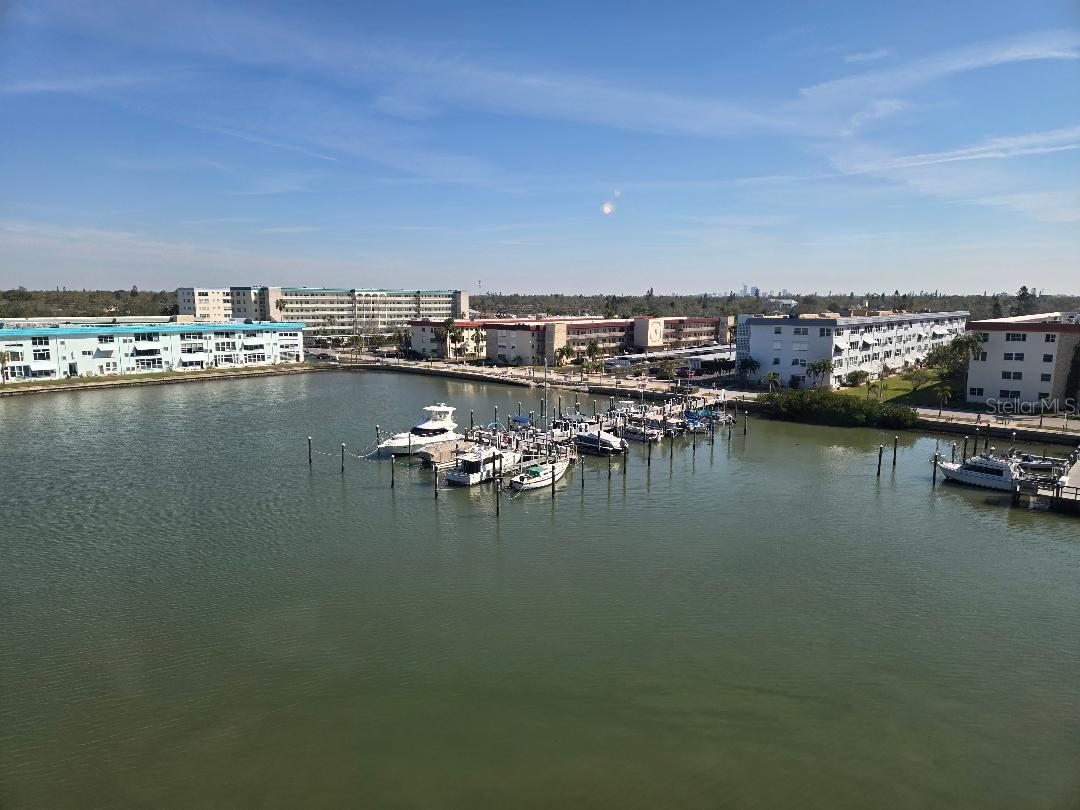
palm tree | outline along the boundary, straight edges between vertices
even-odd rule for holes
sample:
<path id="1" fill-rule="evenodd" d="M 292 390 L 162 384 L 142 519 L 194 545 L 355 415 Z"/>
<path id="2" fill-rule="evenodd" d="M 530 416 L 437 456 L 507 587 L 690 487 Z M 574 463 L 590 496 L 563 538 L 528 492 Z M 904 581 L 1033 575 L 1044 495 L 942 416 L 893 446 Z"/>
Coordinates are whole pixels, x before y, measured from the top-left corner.
<path id="1" fill-rule="evenodd" d="M 478 356 L 483 355 L 486 341 L 485 332 L 482 328 L 480 329 L 476 329 L 473 334 L 473 342 L 475 347 L 475 351 Z"/>
<path id="2" fill-rule="evenodd" d="M 0 351 L 0 386 L 6 382 L 7 370 L 8 364 L 10 360 L 10 353 L 6 351 Z"/>
<path id="3" fill-rule="evenodd" d="M 818 370 L 819 386 L 827 380 L 829 383 L 829 387 L 831 387 L 832 375 L 834 368 L 834 362 L 829 358 L 824 358 L 824 359 L 817 361 Z"/>
<path id="4" fill-rule="evenodd" d="M 286 298 L 279 298 L 275 300 L 274 305 L 279 314 L 283 316 L 286 306 Z"/>
<path id="5" fill-rule="evenodd" d="M 738 371 L 743 378 L 744 382 L 748 381 L 750 376 L 756 373 L 760 367 L 760 363 L 751 357 L 743 357 L 738 363 Z"/>
<path id="6" fill-rule="evenodd" d="M 766 379 L 769 385 L 770 393 L 780 387 L 781 378 L 778 372 L 773 371 L 766 375 Z"/>
<path id="7" fill-rule="evenodd" d="M 364 342 L 362 337 L 358 334 L 354 334 L 348 338 L 348 345 L 353 351 L 353 358 L 354 362 L 358 360 L 358 356 Z"/>
<path id="8" fill-rule="evenodd" d="M 945 403 L 949 401 L 953 392 L 950 386 L 943 384 L 938 386 L 939 408 L 939 418 L 941 417 L 943 409 Z"/>
<path id="9" fill-rule="evenodd" d="M 869 377 L 865 380 L 866 394 L 866 399 L 868 400 L 873 389 L 875 384 L 874 380 Z"/>

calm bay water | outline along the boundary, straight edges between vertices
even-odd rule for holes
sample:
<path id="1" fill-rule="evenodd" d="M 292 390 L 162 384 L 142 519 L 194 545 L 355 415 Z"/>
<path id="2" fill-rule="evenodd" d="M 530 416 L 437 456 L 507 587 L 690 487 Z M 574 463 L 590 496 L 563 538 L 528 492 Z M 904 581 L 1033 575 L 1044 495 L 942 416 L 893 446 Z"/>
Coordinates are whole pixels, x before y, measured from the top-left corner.
<path id="1" fill-rule="evenodd" d="M 0 400 L 0 806 L 7 808 L 160 807 L 894 807 L 1063 808 L 1080 806 L 1080 520 L 1013 509 L 993 495 L 928 482 L 934 438 L 902 437 L 899 464 L 874 477 L 880 433 L 751 421 L 750 435 L 654 450 L 651 470 L 640 446 L 610 476 L 600 459 L 570 473 L 552 503 L 546 490 L 504 501 L 497 521 L 491 489 L 443 490 L 435 503 L 429 474 L 400 467 L 391 492 L 389 464 L 353 460 L 339 474 L 339 442 L 359 451 L 374 439 L 374 425 L 404 429 L 423 405 L 439 399 L 482 417 L 538 408 L 536 392 L 398 375 L 335 373 Z M 309 471 L 305 449 L 309 433 L 324 452 Z"/>

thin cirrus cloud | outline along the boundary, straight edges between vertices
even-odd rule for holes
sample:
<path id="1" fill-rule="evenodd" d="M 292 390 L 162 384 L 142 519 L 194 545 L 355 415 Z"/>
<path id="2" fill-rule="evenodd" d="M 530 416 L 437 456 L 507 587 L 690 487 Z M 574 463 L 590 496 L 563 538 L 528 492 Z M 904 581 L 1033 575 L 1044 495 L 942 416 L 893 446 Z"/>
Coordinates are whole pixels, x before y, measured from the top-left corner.
<path id="1" fill-rule="evenodd" d="M 951 75 L 1004 64 L 1041 60 L 1080 60 L 1080 31 L 1051 31 L 996 40 L 944 51 L 934 55 L 913 60 L 898 67 L 867 72 L 806 87 L 800 91 L 801 104 L 843 108 L 850 105 L 852 99 L 888 97 Z"/>
<path id="2" fill-rule="evenodd" d="M 889 49 L 882 48 L 871 51 L 848 54 L 844 57 L 844 61 L 848 63 L 856 63 L 874 61 L 885 58 L 891 54 Z"/>
<path id="3" fill-rule="evenodd" d="M 942 152 L 915 154 L 868 161 L 851 161 L 840 158 L 833 161 L 835 167 L 843 174 L 879 173 L 956 162 L 984 160 L 996 160 L 1080 149 L 1080 126 L 1073 126 L 1037 133 L 992 138 L 973 146 Z"/>
<path id="4" fill-rule="evenodd" d="M 920 85 L 953 74 L 1011 62 L 1080 58 L 1080 32 L 1049 31 L 984 42 L 941 52 L 886 69 L 868 71 L 806 87 L 795 98 L 736 102 L 714 97 L 678 93 L 659 88 L 633 87 L 574 73 L 512 70 L 473 63 L 456 56 L 311 29 L 294 21 L 218 7 L 168 5 L 151 19 L 139 14 L 139 25 L 125 25 L 116 9 L 92 10 L 62 3 L 53 18 L 60 24 L 79 26 L 103 37 L 135 40 L 189 56 L 222 59 L 241 65 L 288 67 L 314 79 L 328 78 L 377 92 L 370 106 L 374 112 L 411 121 L 426 120 L 447 106 L 503 115 L 571 122 L 645 133 L 722 137 L 764 132 L 810 136 L 828 135 L 860 125 L 853 115 L 865 122 L 881 116 L 880 98 L 895 105 L 897 96 Z M 888 51 L 880 50 L 848 55 L 848 63 L 859 64 L 883 57 Z M 844 112 L 844 122 L 829 122 L 821 117 Z M 241 126 L 225 134 L 258 136 Z M 211 29 L 213 37 L 185 35 Z"/>
<path id="5" fill-rule="evenodd" d="M 156 74 L 124 73 L 113 74 L 61 76 L 5 82 L 0 82 L 0 95 L 58 94 L 63 93 L 89 93 L 101 90 L 128 87 L 156 82 L 159 78 Z"/>

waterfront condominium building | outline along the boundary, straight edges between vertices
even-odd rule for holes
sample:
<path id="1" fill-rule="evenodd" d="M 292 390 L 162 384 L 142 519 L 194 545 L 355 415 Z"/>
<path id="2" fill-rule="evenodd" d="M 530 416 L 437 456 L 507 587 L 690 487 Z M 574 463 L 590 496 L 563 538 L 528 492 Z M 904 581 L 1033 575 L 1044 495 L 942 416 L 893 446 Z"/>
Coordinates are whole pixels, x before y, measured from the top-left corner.
<path id="1" fill-rule="evenodd" d="M 1056 312 L 969 322 L 966 328 L 982 337 L 982 350 L 969 361 L 966 397 L 969 403 L 1012 402 L 1035 405 L 1045 401 L 1048 407 L 1060 410 L 1075 409 L 1080 397 L 1080 313 Z"/>
<path id="2" fill-rule="evenodd" d="M 308 324 L 309 332 L 328 337 L 343 337 L 355 334 L 384 334 L 405 326 L 412 319 L 444 320 L 467 315 L 469 303 L 468 293 L 454 290 L 403 290 L 339 288 L 241 286 L 224 289 L 178 288 L 177 295 L 179 315 L 191 315 L 196 321 L 217 322 L 224 320 L 301 320 Z"/>
<path id="3" fill-rule="evenodd" d="M 428 357 L 465 357 L 482 356 L 491 362 L 533 364 L 554 361 L 559 350 L 568 349 L 577 355 L 584 355 L 593 343 L 603 355 L 705 346 L 726 342 L 734 318 L 724 317 L 642 317 L 605 319 L 564 317 L 523 319 L 502 318 L 455 321 L 457 342 L 450 341 L 444 320 L 420 319 L 409 321 L 413 352 Z"/>
<path id="4" fill-rule="evenodd" d="M 174 323 L 99 325 L 65 324 L 37 327 L 0 328 L 0 350 L 4 359 L 2 374 L 5 382 L 74 377 L 94 377 L 160 371 L 188 371 L 303 362 L 303 323 Z"/>
<path id="5" fill-rule="evenodd" d="M 905 369 L 922 360 L 931 349 L 944 344 L 963 333 L 968 315 L 967 311 L 917 313 L 890 312 L 852 313 L 826 313 L 789 317 L 739 316 L 736 345 L 737 362 L 750 357 L 759 364 L 755 377 L 761 380 L 776 371 L 783 386 L 800 386 L 808 383 L 808 365 L 823 360 L 830 360 L 833 367 L 828 379 L 809 379 L 811 384 L 829 387 L 842 385 L 846 374 L 861 370 L 876 378 Z"/>

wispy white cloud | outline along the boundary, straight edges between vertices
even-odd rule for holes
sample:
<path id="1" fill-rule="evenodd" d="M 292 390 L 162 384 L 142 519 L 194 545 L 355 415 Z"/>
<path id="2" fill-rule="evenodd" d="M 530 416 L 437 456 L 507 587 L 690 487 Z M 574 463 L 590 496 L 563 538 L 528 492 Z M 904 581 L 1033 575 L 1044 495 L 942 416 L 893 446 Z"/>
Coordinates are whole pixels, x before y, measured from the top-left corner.
<path id="1" fill-rule="evenodd" d="M 322 177 L 322 173 L 300 172 L 287 172 L 256 178 L 250 188 L 233 192 L 233 194 L 241 196 L 258 196 L 308 192 L 312 190 L 312 186 L 315 181 Z"/>
<path id="2" fill-rule="evenodd" d="M 806 87 L 800 91 L 804 102 L 827 107 L 849 107 L 854 100 L 891 97 L 922 85 L 954 74 L 1011 63 L 1041 60 L 1072 60 L 1080 58 L 1080 31 L 1052 31 L 996 40 L 944 51 L 934 55 L 913 60 L 897 67 L 867 72 Z"/>
<path id="3" fill-rule="evenodd" d="M 1080 191 L 1063 179 L 1046 178 L 1036 179 L 1029 174 L 1006 171 L 1004 167 L 986 166 L 986 162 L 1001 163 L 1012 159 L 1080 149 L 1080 125 L 1041 132 L 991 138 L 975 145 L 947 151 L 906 155 L 886 154 L 881 149 L 863 145 L 853 148 L 848 154 L 834 156 L 831 163 L 843 175 L 866 175 L 901 183 L 921 193 L 952 202 L 996 207 L 1047 223 L 1074 222 L 1080 209 Z"/>
<path id="4" fill-rule="evenodd" d="M 849 54 L 844 57 L 844 61 L 848 63 L 856 63 L 874 61 L 885 58 L 890 55 L 890 49 L 881 48 L 872 51 L 853 53 Z"/>
<path id="5" fill-rule="evenodd" d="M 871 124 L 894 116 L 912 107 L 911 103 L 898 99 L 880 99 L 872 102 L 866 107 L 852 115 L 847 125 L 840 133 L 844 136 L 849 136 Z"/>
<path id="6" fill-rule="evenodd" d="M 129 73 L 67 76 L 58 77 L 27 79 L 4 82 L 0 82 L 0 95 L 22 95 L 72 93 L 77 94 L 144 84 L 155 81 L 158 77 L 149 74 Z"/>
<path id="7" fill-rule="evenodd" d="M 916 154 L 865 161 L 836 158 L 833 162 L 838 170 L 846 174 L 877 173 L 956 162 L 982 160 L 998 160 L 1072 150 L 1080 148 L 1080 126 L 1073 126 L 1037 133 L 992 138 L 973 146 L 941 152 Z"/>

